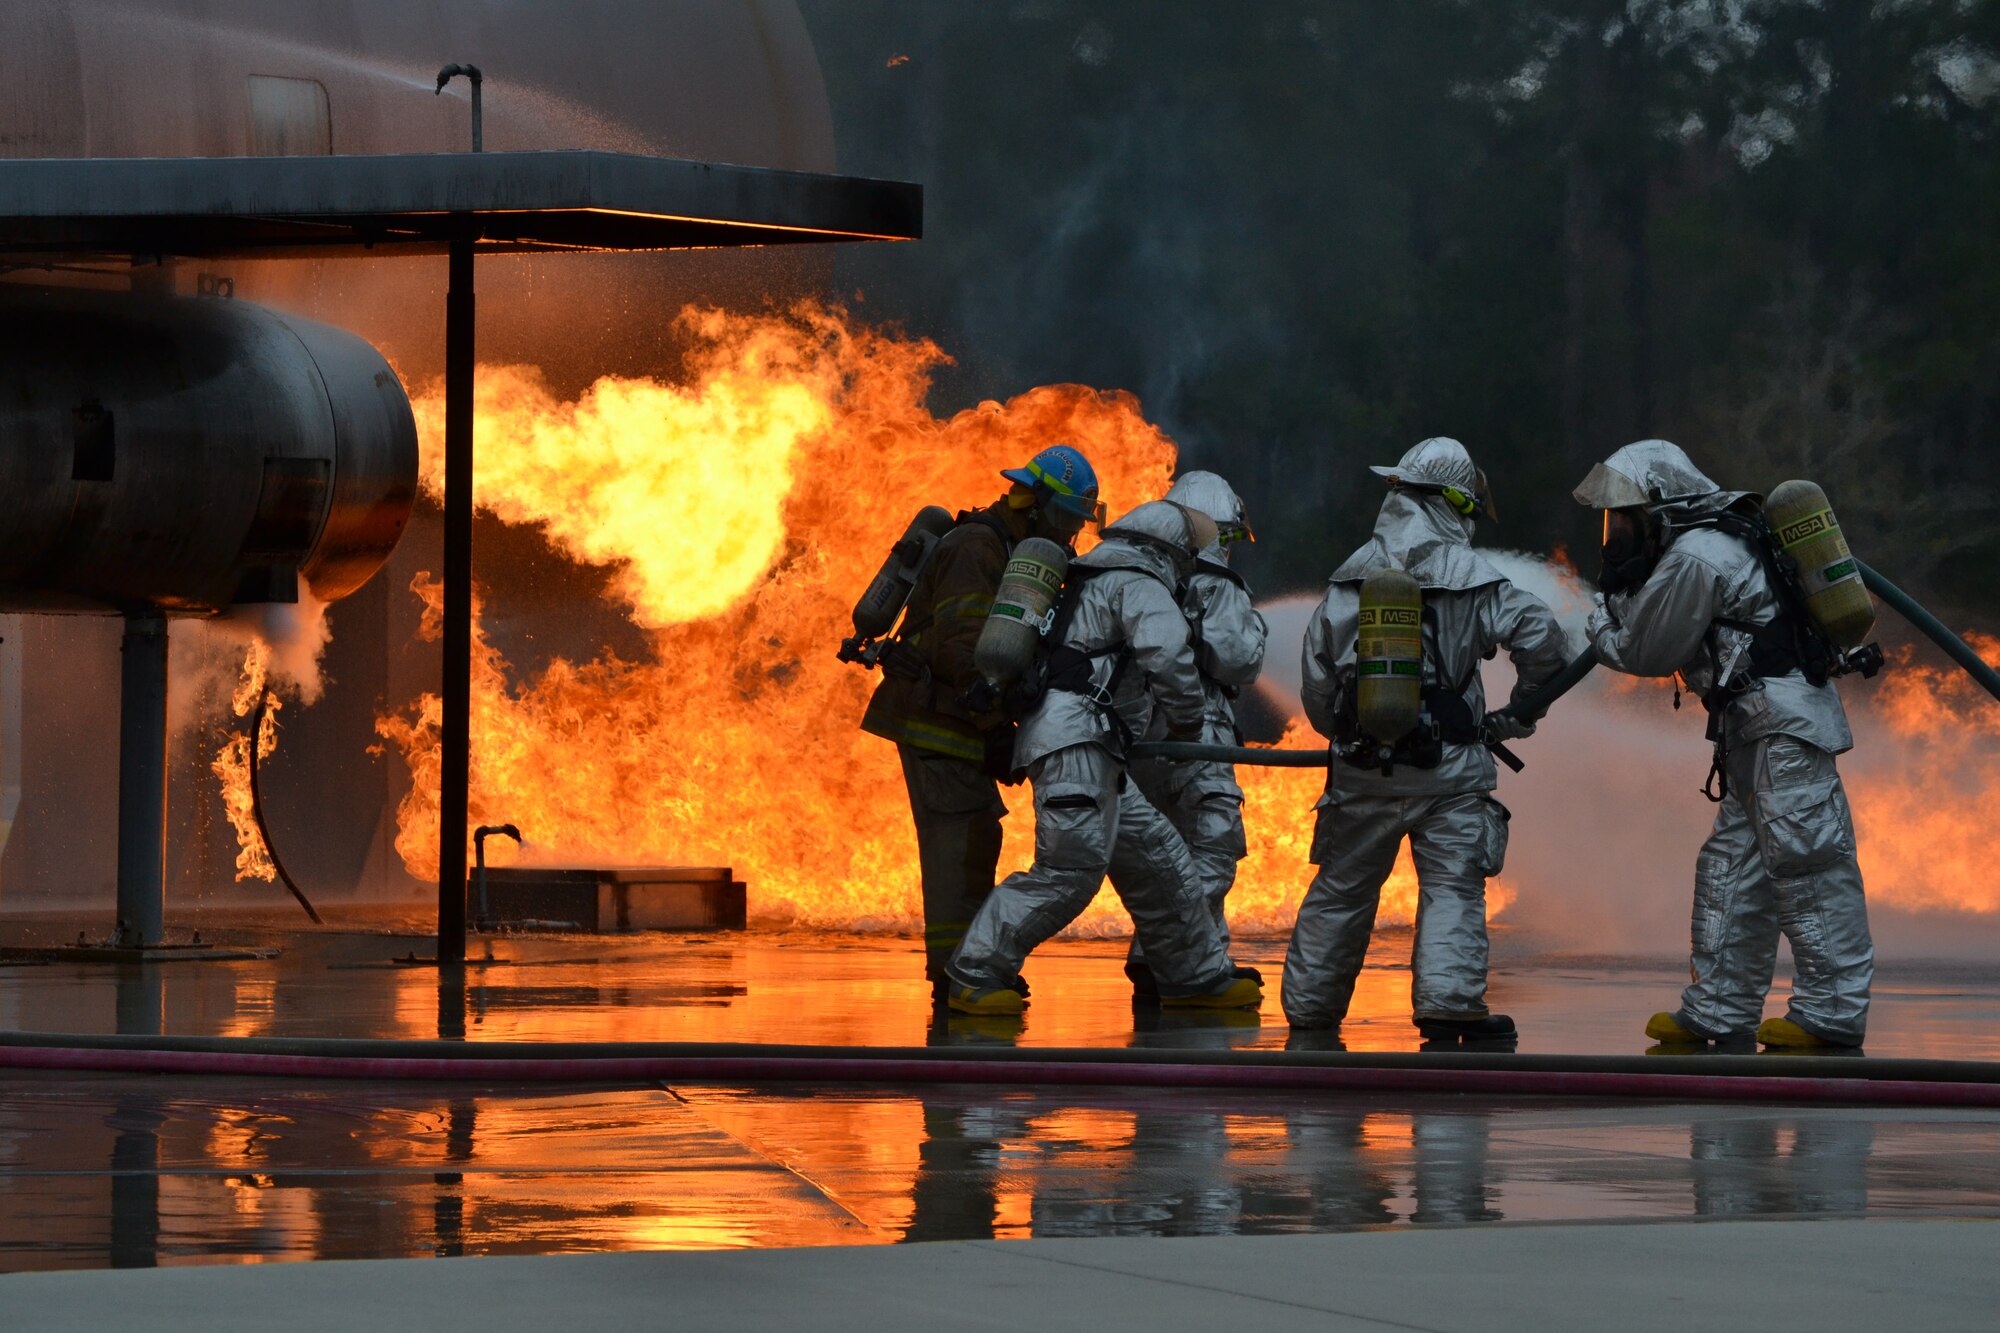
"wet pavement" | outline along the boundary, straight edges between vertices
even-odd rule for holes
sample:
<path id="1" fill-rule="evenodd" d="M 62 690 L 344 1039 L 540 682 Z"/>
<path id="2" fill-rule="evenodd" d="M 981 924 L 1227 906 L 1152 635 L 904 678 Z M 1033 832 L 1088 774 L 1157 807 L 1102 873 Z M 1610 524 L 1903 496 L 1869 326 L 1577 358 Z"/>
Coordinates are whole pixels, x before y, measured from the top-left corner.
<path id="1" fill-rule="evenodd" d="M 278 958 L 121 968 L 103 964 L 0 965 L 0 1030 L 166 1033 L 181 1035 L 749 1042 L 845 1045 L 1003 1044 L 1076 1047 L 1283 1047 L 1291 1037 L 1278 1002 L 1283 940 L 1240 939 L 1236 957 L 1264 970 L 1268 990 L 1261 1013 L 1167 1013 L 1133 1004 L 1120 940 L 1057 940 L 1035 953 L 1026 970 L 1035 994 L 1022 1019 L 935 1020 L 916 942 L 908 938 L 760 931 L 683 935 L 474 937 L 463 976 L 392 961 L 433 950 L 423 936 L 391 933 L 416 919 L 378 912 L 367 920 L 377 929 L 294 931 L 287 918 L 207 918 L 202 929 L 212 944 L 277 947 Z M 1685 959 L 1587 959 L 1550 953 L 1504 926 L 1495 928 L 1490 1003 L 1518 1020 L 1523 1053 L 1636 1054 L 1648 1048 L 1641 1028 L 1653 1011 L 1675 1007 L 1685 976 Z M 1890 961 L 1879 967 L 1867 1051 L 1872 1056 L 2000 1060 L 2000 963 Z M 1421 1042 L 1409 1019 L 1409 929 L 1384 929 L 1372 948 L 1339 1040 L 1353 1051 L 1416 1051 Z M 61 943 L 75 938 L 76 922 L 0 917 L 0 946 Z M 1766 1011 L 1781 1015 L 1788 983 L 1781 974 Z"/>
<path id="2" fill-rule="evenodd" d="M 0 1072 L 0 1270 L 127 1267 L 252 1260 L 698 1249 L 1062 1237 L 1254 1235 L 1527 1223 L 1782 1218 L 2000 1218 L 2000 1112 L 1367 1095 L 967 1086 L 471 1086 Z M 501 939 L 463 976 L 393 964 L 412 939 L 328 930 L 282 937 L 278 959 L 131 967 L 66 963 L 0 967 L 0 1029 L 233 1035 L 760 1041 L 790 1043 L 1281 1047 L 1288 1037 L 1273 996 L 1262 1014 L 1179 1018 L 1133 1009 L 1114 941 L 1057 942 L 1030 964 L 1036 998 L 1026 1019 L 933 1022 L 910 941 L 798 934 Z M 1494 978 L 1494 1001 L 1522 1022 L 1524 1050 L 1630 1054 L 1645 1048 L 1637 1027 L 1677 989 L 1673 963 L 1537 959 L 1515 946 Z M 2000 969 L 1941 965 L 1885 971 L 1869 1054 L 2000 1059 Z M 1347 1042 L 1355 1050 L 1414 1049 L 1407 1013 L 1407 934 L 1388 933 L 1365 972 Z M 211 926 L 218 942 L 271 942 L 263 926 Z M 1242 952 L 1275 978 L 1279 944 L 1253 942 Z M 0 942 L 23 943 L 37 927 L 0 921 Z"/>
<path id="3" fill-rule="evenodd" d="M 1525 1101 L 1480 1105 L 1468 1099 L 970 1088 L 771 1087 L 423 1088 L 389 1085 L 0 1073 L 0 1271 L 151 1266 L 198 1262 L 736 1248 L 1053 1237 L 1261 1235 L 1474 1224 L 1832 1217 L 2000 1217 L 2000 1113 Z"/>

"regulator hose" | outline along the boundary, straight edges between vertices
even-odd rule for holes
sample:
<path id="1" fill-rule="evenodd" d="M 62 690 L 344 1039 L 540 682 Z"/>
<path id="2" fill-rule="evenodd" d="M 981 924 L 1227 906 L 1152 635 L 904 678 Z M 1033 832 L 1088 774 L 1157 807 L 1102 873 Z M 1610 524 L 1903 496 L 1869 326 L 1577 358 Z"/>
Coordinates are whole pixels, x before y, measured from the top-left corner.
<path id="1" fill-rule="evenodd" d="M 2000 1062 L 1759 1055 L 1564 1056 L 1483 1052 L 1195 1051 L 1160 1048 L 881 1047 L 770 1045 L 746 1043 L 546 1042 L 129 1036 L 0 1032 L 0 1068 L 166 1074 L 377 1079 L 428 1082 L 738 1082 L 1034 1085 L 1640 1098 L 1655 1100 L 2000 1107 Z"/>
<path id="2" fill-rule="evenodd" d="M 279 879 L 301 906 L 315 925 L 324 925 L 323 921 L 307 897 L 289 874 L 280 858 L 266 822 L 259 783 L 259 755 L 261 731 L 271 699 L 271 691 L 267 688 L 261 694 L 251 719 L 248 752 L 248 774 L 253 818 L 265 850 Z"/>
<path id="3" fill-rule="evenodd" d="M 1915 600 L 1866 563 L 1856 560 L 1858 569 L 1867 588 L 1887 603 L 1909 622 L 1929 638 L 1996 699 L 2000 701 L 2000 674 L 1963 640 Z"/>

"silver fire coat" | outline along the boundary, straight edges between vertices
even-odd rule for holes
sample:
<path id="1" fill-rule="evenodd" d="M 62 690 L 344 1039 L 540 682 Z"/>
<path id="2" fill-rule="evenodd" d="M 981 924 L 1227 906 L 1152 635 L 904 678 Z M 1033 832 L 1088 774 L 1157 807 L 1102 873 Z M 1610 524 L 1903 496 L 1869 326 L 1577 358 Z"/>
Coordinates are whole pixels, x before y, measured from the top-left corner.
<path id="1" fill-rule="evenodd" d="M 1771 979 L 1779 933 L 1790 941 L 1797 973 L 1788 1017 L 1825 1040 L 1858 1045 L 1865 1031 L 1873 958 L 1852 820 L 1833 757 L 1851 748 L 1852 738 L 1838 692 L 1831 683 L 1815 686 L 1795 672 L 1754 682 L 1721 719 L 1729 793 L 1697 861 L 1690 984 L 1677 1017 L 1685 1028 L 1708 1037 L 1746 1037 L 1756 1028 Z M 1726 666 L 1732 680 L 1748 669 L 1748 634 L 1715 625 L 1718 617 L 1762 625 L 1778 614 L 1779 602 L 1754 549 L 1744 538 L 1696 526 L 1676 533 L 1643 585 L 1602 600 L 1586 629 L 1602 663 L 1631 675 L 1680 677 L 1699 698 L 1708 696 Z M 1647 508 L 1687 518 L 1726 509 L 1744 496 L 1721 490 L 1669 443 L 1649 440 L 1616 453 L 1577 490 L 1577 499 L 1595 507 L 1641 495 Z"/>
<path id="2" fill-rule="evenodd" d="M 1174 595 L 1183 574 L 1171 553 L 1158 544 L 1123 539 L 1119 524 L 1112 524 L 1097 547 L 1073 561 L 1071 565 L 1104 570 L 1080 584 L 1063 642 L 1085 653 L 1119 649 L 1093 659 L 1090 678 L 1095 691 L 1107 692 L 1117 672 L 1116 709 L 1132 737 L 1145 736 L 1156 711 L 1167 729 L 1193 736 L 1201 727 L 1208 707 L 1188 623 Z M 1095 743 L 1122 754 L 1120 733 L 1105 705 L 1082 694 L 1054 690 L 1047 692 L 1021 723 L 1014 756 L 1016 768 L 1026 769 L 1043 756 L 1074 744 Z M 1121 673 L 1117 667 L 1121 654 L 1129 657 Z"/>

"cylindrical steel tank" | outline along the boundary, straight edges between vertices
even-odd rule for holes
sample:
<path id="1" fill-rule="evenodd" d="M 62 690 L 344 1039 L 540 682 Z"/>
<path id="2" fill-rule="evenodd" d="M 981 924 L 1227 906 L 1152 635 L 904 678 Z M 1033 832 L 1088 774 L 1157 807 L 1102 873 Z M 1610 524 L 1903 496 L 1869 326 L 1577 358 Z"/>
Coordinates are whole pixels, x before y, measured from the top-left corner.
<path id="1" fill-rule="evenodd" d="M 435 74 L 446 63 L 467 62 L 482 69 L 486 149 L 594 148 L 807 171 L 835 169 L 831 112 L 808 30 L 794 0 L 572 0 L 534 5 L 515 0 L 323 0 L 8 0 L 0 6 L 0 157 L 223 156 L 467 151 L 471 139 L 465 80 L 434 94 Z M 570 393 L 605 373 L 654 374 L 680 360 L 672 318 L 685 303 L 755 305 L 822 292 L 832 273 L 828 247 L 773 251 L 567 256 L 559 265 L 529 257 L 484 259 L 479 268 L 480 355 L 486 363 L 533 362 Z M 186 295 L 223 278 L 240 296 L 358 331 L 392 358 L 415 388 L 442 371 L 443 259 L 188 262 L 138 275 Z"/>
<path id="2" fill-rule="evenodd" d="M 150 607 L 199 615 L 240 602 L 290 600 L 301 577 L 321 600 L 337 600 L 360 586 L 385 561 L 408 521 L 417 489 L 417 442 L 410 406 L 401 382 L 376 350 L 356 336 L 239 301 L 0 286 L 0 494 L 8 498 L 0 533 L 0 611 L 131 611 Z"/>

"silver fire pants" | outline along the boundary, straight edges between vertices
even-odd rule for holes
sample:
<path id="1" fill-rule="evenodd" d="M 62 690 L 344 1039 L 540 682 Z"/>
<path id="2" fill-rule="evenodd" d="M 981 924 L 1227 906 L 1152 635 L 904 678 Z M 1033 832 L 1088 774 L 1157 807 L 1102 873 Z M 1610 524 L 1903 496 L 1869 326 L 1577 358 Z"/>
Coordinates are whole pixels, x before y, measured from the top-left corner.
<path id="1" fill-rule="evenodd" d="M 1031 765 L 1036 824 L 1034 861 L 1029 869 L 1006 877 L 981 907 L 947 970 L 956 982 L 976 988 L 1006 985 L 1016 977 L 1029 953 L 1076 918 L 1088 905 L 1109 873 L 1132 920 L 1163 995 L 1194 994 L 1210 988 L 1232 971 L 1227 951 L 1197 885 L 1192 860 L 1178 832 L 1124 777 L 1122 764 L 1098 744 L 1082 744 L 1055 751 Z"/>
<path id="2" fill-rule="evenodd" d="M 1243 798 L 1231 765 L 1205 761 L 1180 765 L 1151 761 L 1133 767 L 1132 776 L 1149 802 L 1166 817 L 1187 844 L 1202 898 L 1208 905 L 1226 950 L 1231 942 L 1225 899 L 1234 884 L 1239 863 L 1248 851 L 1242 810 Z M 1136 935 L 1129 955 L 1136 961 L 1144 952 Z"/>
<path id="3" fill-rule="evenodd" d="M 1502 869 L 1507 842 L 1507 810 L 1487 792 L 1462 792 L 1427 796 L 1373 796 L 1335 793 L 1319 811 L 1311 857 L 1320 868 L 1302 901 L 1285 964 L 1282 1000 L 1289 1023 L 1298 1028 L 1330 1028 L 1344 1020 L 1366 952 L 1383 887 L 1405 835 L 1410 839 L 1420 889 L 1411 969 L 1413 1017 L 1461 1019 L 1485 1017 L 1488 952 L 1485 880 Z"/>
<path id="4" fill-rule="evenodd" d="M 1789 942 L 1796 971 L 1788 1019 L 1828 1041 L 1859 1046 L 1865 1033 L 1873 964 L 1872 945 L 1851 817 L 1833 755 L 1803 740 L 1774 734 L 1733 747 L 1728 759 L 1729 792 L 1698 858 L 1692 923 L 1691 974 L 1676 1021 L 1708 1037 L 1748 1036 L 1758 1026 L 1774 970 L 1780 934 Z"/>

